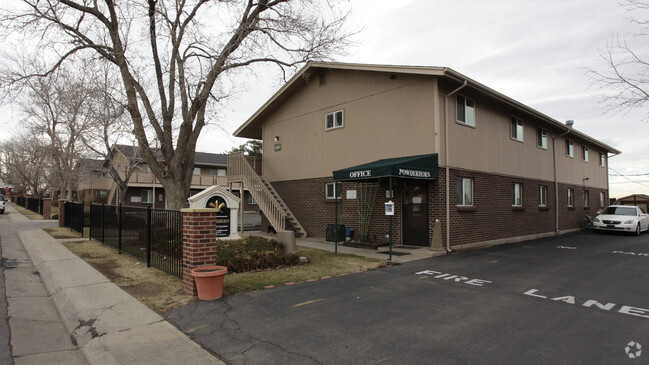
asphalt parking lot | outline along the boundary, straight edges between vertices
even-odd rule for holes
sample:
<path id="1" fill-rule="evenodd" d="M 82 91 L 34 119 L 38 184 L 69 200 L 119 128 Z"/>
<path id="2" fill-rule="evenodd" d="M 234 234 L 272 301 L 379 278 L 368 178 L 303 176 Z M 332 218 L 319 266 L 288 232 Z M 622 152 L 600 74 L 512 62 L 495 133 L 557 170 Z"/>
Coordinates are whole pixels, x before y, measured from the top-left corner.
<path id="1" fill-rule="evenodd" d="M 649 363 L 649 233 L 639 237 L 609 234 L 577 233 L 543 239 L 442 256 L 377 270 L 233 296 L 183 307 L 167 313 L 168 319 L 200 344 L 231 364 L 446 364 L 469 363 L 494 364 L 524 363 L 533 364 L 574 364 Z"/>

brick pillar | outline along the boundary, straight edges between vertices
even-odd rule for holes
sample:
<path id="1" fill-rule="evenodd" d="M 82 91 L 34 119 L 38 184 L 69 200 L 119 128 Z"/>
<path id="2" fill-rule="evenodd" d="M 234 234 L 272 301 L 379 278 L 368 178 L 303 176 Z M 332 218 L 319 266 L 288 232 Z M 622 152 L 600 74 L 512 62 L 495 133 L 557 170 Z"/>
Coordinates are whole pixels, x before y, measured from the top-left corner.
<path id="1" fill-rule="evenodd" d="M 192 295 L 197 295 L 197 289 L 191 271 L 195 268 L 200 266 L 216 264 L 216 209 L 202 208 L 188 208 L 186 209 L 181 209 L 183 230 L 183 292 Z"/>
<path id="2" fill-rule="evenodd" d="M 42 213 L 43 219 L 51 219 L 51 210 L 52 200 L 48 198 L 44 199 L 43 200 L 43 211 Z"/>
<path id="3" fill-rule="evenodd" d="M 64 219 L 65 213 L 65 200 L 59 200 L 58 206 L 59 205 L 58 225 L 60 227 L 64 227 L 64 223 L 65 223 Z"/>

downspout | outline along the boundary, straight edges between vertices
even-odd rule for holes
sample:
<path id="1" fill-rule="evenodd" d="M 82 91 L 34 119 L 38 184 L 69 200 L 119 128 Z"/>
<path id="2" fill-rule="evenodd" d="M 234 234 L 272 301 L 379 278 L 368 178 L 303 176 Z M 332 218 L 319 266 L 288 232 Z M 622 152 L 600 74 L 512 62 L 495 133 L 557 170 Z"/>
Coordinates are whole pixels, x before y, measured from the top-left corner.
<path id="1" fill-rule="evenodd" d="M 557 136 L 552 137 L 553 149 L 553 167 L 554 171 L 555 203 L 555 231 L 559 233 L 559 207 L 558 184 L 557 170 L 556 151 L 556 139 L 557 139 L 567 134 L 571 131 L 573 121 L 571 120 L 566 122 L 568 129 L 563 133 Z"/>
<path id="2" fill-rule="evenodd" d="M 452 96 L 458 92 L 462 89 L 467 86 L 468 83 L 467 80 L 463 80 L 463 84 L 459 87 L 452 91 L 444 97 L 444 107 L 445 137 L 445 182 L 446 186 L 445 190 L 446 208 L 446 251 L 447 253 L 451 252 L 450 245 L 450 179 L 449 175 L 450 171 L 449 164 L 449 130 L 448 113 L 447 102 L 448 98 Z"/>

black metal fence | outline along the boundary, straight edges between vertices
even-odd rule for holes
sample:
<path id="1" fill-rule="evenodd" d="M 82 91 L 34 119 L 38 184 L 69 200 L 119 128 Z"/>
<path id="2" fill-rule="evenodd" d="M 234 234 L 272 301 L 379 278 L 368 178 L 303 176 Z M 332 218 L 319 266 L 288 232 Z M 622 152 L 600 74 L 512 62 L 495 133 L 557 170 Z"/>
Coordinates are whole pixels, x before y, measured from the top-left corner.
<path id="1" fill-rule="evenodd" d="M 28 209 L 36 213 L 41 214 L 41 211 L 39 211 L 40 206 L 40 199 L 36 198 L 27 198 L 27 209 Z"/>
<path id="2" fill-rule="evenodd" d="M 83 237 L 84 220 L 84 202 L 76 202 L 66 201 L 64 205 L 64 226 L 68 227 L 77 232 Z"/>
<path id="3" fill-rule="evenodd" d="M 19 206 L 24 207 L 25 205 L 25 197 L 17 197 L 16 200 L 16 204 Z"/>
<path id="4" fill-rule="evenodd" d="M 155 267 L 182 279 L 182 215 L 181 211 L 136 207 L 118 205 L 90 204 L 90 238 L 97 240 L 118 250 L 119 253 L 125 253 L 151 266 Z"/>

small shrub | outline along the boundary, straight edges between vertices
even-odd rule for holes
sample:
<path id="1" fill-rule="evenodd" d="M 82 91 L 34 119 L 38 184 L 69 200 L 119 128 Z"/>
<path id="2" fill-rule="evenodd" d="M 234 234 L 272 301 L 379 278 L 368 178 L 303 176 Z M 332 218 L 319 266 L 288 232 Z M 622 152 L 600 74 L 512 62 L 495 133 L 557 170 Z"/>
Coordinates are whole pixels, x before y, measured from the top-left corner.
<path id="1" fill-rule="evenodd" d="M 250 236 L 249 237 L 232 241 L 218 241 L 216 248 L 217 265 L 223 266 L 227 267 L 229 272 L 245 272 L 262 270 L 286 266 L 293 266 L 299 264 L 299 256 L 295 254 L 283 254 L 283 244 L 275 240 L 269 240 L 262 237 Z"/>

